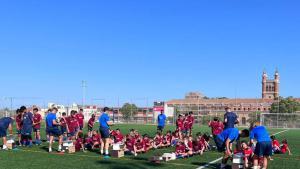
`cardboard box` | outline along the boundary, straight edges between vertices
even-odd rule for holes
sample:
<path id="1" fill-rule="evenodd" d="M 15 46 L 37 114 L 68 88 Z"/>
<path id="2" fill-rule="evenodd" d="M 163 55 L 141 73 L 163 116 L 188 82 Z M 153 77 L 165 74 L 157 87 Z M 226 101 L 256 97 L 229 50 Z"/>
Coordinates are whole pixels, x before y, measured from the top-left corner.
<path id="1" fill-rule="evenodd" d="M 71 154 L 76 152 L 75 146 L 69 146 L 67 151 L 70 155 Z"/>
<path id="2" fill-rule="evenodd" d="M 112 150 L 112 155 L 111 153 L 112 157 L 117 158 L 125 157 L 124 156 L 124 151 L 122 150 Z"/>
<path id="3" fill-rule="evenodd" d="M 9 150 L 12 150 L 14 147 L 14 143 L 7 143 L 6 145 Z"/>

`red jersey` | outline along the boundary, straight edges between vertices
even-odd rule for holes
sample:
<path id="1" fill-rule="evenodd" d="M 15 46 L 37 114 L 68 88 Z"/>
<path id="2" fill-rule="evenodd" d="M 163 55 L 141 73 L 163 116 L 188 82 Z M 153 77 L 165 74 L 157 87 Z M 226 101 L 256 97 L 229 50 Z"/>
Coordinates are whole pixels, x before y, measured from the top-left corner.
<path id="1" fill-rule="evenodd" d="M 116 133 L 115 136 L 114 134 L 115 140 L 114 139 L 115 143 L 118 143 L 123 141 L 124 137 L 122 134 L 123 133 L 118 133 L 120 134 Z"/>
<path id="2" fill-rule="evenodd" d="M 244 153 L 245 158 L 251 158 L 251 157 L 253 153 L 252 149 L 250 148 L 246 148 L 248 149 L 243 150 L 243 155 Z"/>
<path id="3" fill-rule="evenodd" d="M 135 139 L 137 139 L 141 137 L 139 134 L 137 134 L 133 137 L 135 137 Z"/>
<path id="4" fill-rule="evenodd" d="M 283 144 L 281 147 L 281 152 L 284 154 L 287 152 L 288 144 Z"/>
<path id="5" fill-rule="evenodd" d="M 79 124 L 79 126 L 83 126 L 84 122 L 84 115 L 80 113 L 76 114 L 75 116 Z"/>
<path id="6" fill-rule="evenodd" d="M 157 145 L 158 145 L 162 143 L 163 141 L 163 139 L 160 135 L 159 137 L 155 137 L 154 141 L 156 146 Z"/>
<path id="7" fill-rule="evenodd" d="M 167 143 L 171 143 L 172 139 L 172 135 L 165 135 L 163 140 L 165 144 Z"/>
<path id="8" fill-rule="evenodd" d="M 184 153 L 186 152 L 186 149 L 184 145 L 177 145 L 175 151 L 177 154 Z"/>
<path id="9" fill-rule="evenodd" d="M 92 138 L 88 138 L 90 137 L 86 138 L 85 139 L 85 143 L 88 144 L 93 144 L 93 142 Z"/>
<path id="10" fill-rule="evenodd" d="M 66 127 L 67 126 L 67 122 L 65 117 L 63 117 L 60 119 L 61 127 Z"/>
<path id="11" fill-rule="evenodd" d="M 134 146 L 136 142 L 136 140 L 135 139 L 132 139 L 128 140 L 125 142 L 126 148 L 130 151 L 134 151 Z"/>
<path id="12" fill-rule="evenodd" d="M 143 140 L 141 140 L 138 142 L 137 140 L 136 145 L 137 150 L 140 150 L 144 148 L 144 144 Z"/>
<path id="13" fill-rule="evenodd" d="M 187 147 L 188 146 L 187 148 L 190 150 L 193 150 L 193 142 L 192 141 L 188 141 Z"/>
<path id="14" fill-rule="evenodd" d="M 183 127 L 185 129 L 189 129 L 189 124 L 187 116 L 184 120 Z"/>
<path id="15" fill-rule="evenodd" d="M 187 129 L 191 129 L 193 127 L 194 121 L 194 117 L 192 116 L 188 116 L 186 119 L 187 123 L 186 121 L 187 124 L 186 125 Z"/>
<path id="16" fill-rule="evenodd" d="M 17 129 L 21 129 L 22 127 L 22 115 L 20 114 L 19 113 L 16 117 L 16 119 Z"/>
<path id="17" fill-rule="evenodd" d="M 177 119 L 176 124 L 178 130 L 181 131 L 184 129 L 184 120 L 182 119 Z"/>
<path id="18" fill-rule="evenodd" d="M 202 148 L 202 144 L 201 146 L 200 142 L 196 141 L 193 141 L 193 150 L 196 151 L 200 151 Z"/>
<path id="19" fill-rule="evenodd" d="M 71 116 L 66 119 L 67 121 L 68 126 L 69 130 L 70 133 L 75 132 L 78 126 L 78 122 L 76 118 Z"/>
<path id="20" fill-rule="evenodd" d="M 223 123 L 217 121 L 214 121 L 210 122 L 209 128 L 210 126 L 212 130 L 212 134 L 214 135 L 217 135 L 221 133 L 222 133 L 222 132 L 224 128 L 224 127 Z"/>
<path id="21" fill-rule="evenodd" d="M 81 147 L 82 149 L 83 139 L 79 138 L 78 138 L 75 142 L 75 149 L 76 151 L 80 151 Z"/>
<path id="22" fill-rule="evenodd" d="M 95 122 L 95 118 L 90 118 L 88 122 L 88 126 L 92 128 L 93 128 Z"/>
<path id="23" fill-rule="evenodd" d="M 278 140 L 273 140 L 272 142 L 272 146 L 275 147 L 280 147 L 280 144 Z"/>
<path id="24" fill-rule="evenodd" d="M 40 122 L 40 123 L 33 126 L 35 129 L 40 129 L 41 125 L 41 122 L 42 118 L 40 114 L 38 113 L 37 113 L 33 115 L 33 123 L 35 123 Z"/>
<path id="25" fill-rule="evenodd" d="M 95 134 L 97 135 L 92 135 L 92 142 L 94 143 L 99 142 L 97 143 L 101 142 L 101 138 L 100 134 Z"/>
<path id="26" fill-rule="evenodd" d="M 149 138 L 145 139 L 145 137 L 143 140 L 144 144 L 144 148 L 147 149 L 151 146 L 151 143 Z"/>

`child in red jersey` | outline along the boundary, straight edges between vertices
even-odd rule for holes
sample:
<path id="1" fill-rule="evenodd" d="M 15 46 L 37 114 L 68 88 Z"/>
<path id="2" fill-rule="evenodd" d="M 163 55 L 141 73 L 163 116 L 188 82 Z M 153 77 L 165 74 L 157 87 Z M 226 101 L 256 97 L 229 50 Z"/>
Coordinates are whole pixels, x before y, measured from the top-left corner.
<path id="1" fill-rule="evenodd" d="M 278 141 L 274 135 L 271 136 L 272 144 L 272 149 L 273 153 L 278 154 L 281 152 L 280 145 L 279 141 Z"/>
<path id="2" fill-rule="evenodd" d="M 187 125 L 188 135 L 191 136 L 192 135 L 192 131 L 194 122 L 194 117 L 193 112 L 189 112 L 189 115 L 187 117 Z"/>
<path id="3" fill-rule="evenodd" d="M 186 150 L 186 146 L 185 146 L 183 141 L 179 141 L 176 146 L 175 151 L 176 157 L 179 158 L 183 158 L 187 156 Z"/>
<path id="4" fill-rule="evenodd" d="M 95 122 L 95 114 L 92 114 L 92 115 L 88 122 L 88 136 L 91 137 L 92 135 L 93 129 Z"/>
<path id="5" fill-rule="evenodd" d="M 252 164 L 253 162 L 253 158 L 254 154 L 251 148 L 252 147 L 249 147 L 247 143 L 243 141 L 241 143 L 241 151 L 243 152 L 244 158 L 244 162 L 245 168 L 249 168 Z"/>
<path id="6" fill-rule="evenodd" d="M 281 151 L 282 154 L 285 154 L 287 152 L 290 154 L 288 155 L 292 155 L 292 154 L 289 148 L 288 143 L 286 139 L 285 138 L 282 142 Z"/>
<path id="7" fill-rule="evenodd" d="M 134 135 L 135 139 L 137 139 L 141 137 L 141 136 L 137 130 L 134 130 Z"/>
<path id="8" fill-rule="evenodd" d="M 172 133 L 171 147 L 172 146 L 176 146 L 178 142 L 180 139 L 180 134 L 179 133 L 181 132 L 178 131 L 176 131 Z"/>
<path id="9" fill-rule="evenodd" d="M 38 108 L 34 108 L 33 111 L 33 128 L 35 139 L 35 143 L 36 145 L 40 145 L 42 143 L 41 140 L 40 131 L 42 118 L 41 116 L 38 112 Z"/>
<path id="10" fill-rule="evenodd" d="M 136 153 L 143 153 L 146 151 L 144 149 L 145 145 L 144 147 L 144 142 L 142 138 L 143 137 L 140 137 L 136 139 L 136 144 L 135 142 L 136 149 Z"/>
<path id="11" fill-rule="evenodd" d="M 78 138 L 76 140 L 74 144 L 75 144 L 75 148 L 76 152 L 79 152 L 81 149 L 84 153 L 85 151 L 84 142 L 83 133 L 81 132 L 78 133 Z"/>
<path id="12" fill-rule="evenodd" d="M 92 133 L 91 142 L 92 140 L 92 147 L 91 147 L 93 151 L 95 148 L 101 148 L 99 147 L 103 145 L 103 143 L 101 137 L 101 136 L 97 131 L 93 130 Z"/>
<path id="13" fill-rule="evenodd" d="M 201 136 L 200 141 L 201 143 L 204 148 L 204 151 L 210 150 L 210 146 L 209 143 L 210 137 L 208 133 L 205 133 Z"/>
<path id="14" fill-rule="evenodd" d="M 171 131 L 167 131 L 166 135 L 163 137 L 163 147 L 167 147 L 171 146 L 172 136 L 172 135 Z"/>
<path id="15" fill-rule="evenodd" d="M 154 145 L 152 146 L 156 149 L 161 148 L 163 145 L 163 137 L 161 133 L 159 132 L 157 132 L 156 135 L 153 140 L 154 140 Z"/>
<path id="16" fill-rule="evenodd" d="M 218 117 L 215 117 L 214 120 L 209 122 L 209 124 L 208 124 L 212 131 L 212 134 L 214 138 L 219 134 L 222 133 L 222 132 L 224 128 L 224 124 L 221 122 L 220 122 Z"/>
<path id="17" fill-rule="evenodd" d="M 176 122 L 176 131 L 179 132 L 180 139 L 182 139 L 182 131 L 184 131 L 184 119 L 182 115 L 180 113 Z"/>
<path id="18" fill-rule="evenodd" d="M 193 155 L 193 138 L 191 137 L 185 137 L 184 140 L 185 147 L 187 155 Z"/>
<path id="19" fill-rule="evenodd" d="M 197 136 L 196 141 L 195 139 L 193 142 L 193 152 L 194 154 L 198 154 L 203 155 L 204 149 L 204 147 L 201 141 L 201 134 L 202 133 L 198 133 Z M 199 135 L 200 135 L 199 138 L 198 135 Z"/>
<path id="20" fill-rule="evenodd" d="M 189 124 L 188 117 L 188 113 L 186 113 L 184 119 L 184 121 L 182 133 L 182 137 L 184 137 L 188 136 L 189 132 Z"/>
<path id="21" fill-rule="evenodd" d="M 71 116 L 70 116 L 66 118 L 68 128 L 67 126 L 67 128 L 68 136 L 70 140 L 75 140 L 77 130 L 78 124 L 77 118 L 75 117 L 76 111 L 71 110 L 73 111 L 71 111 Z"/>
<path id="22" fill-rule="evenodd" d="M 61 125 L 60 126 L 61 132 L 63 136 L 63 140 L 66 141 L 68 139 L 67 136 L 67 132 L 68 130 L 67 129 L 68 125 L 67 127 L 66 113 L 64 112 L 63 111 L 62 116 L 60 119 L 60 123 Z"/>
<path id="23" fill-rule="evenodd" d="M 113 135 L 114 143 L 121 144 L 121 145 L 124 144 L 124 137 L 120 130 L 121 129 L 117 129 L 115 130 L 111 133 L 112 137 Z"/>
<path id="24" fill-rule="evenodd" d="M 134 137 L 130 136 L 127 138 L 126 139 L 124 149 L 125 153 L 130 154 L 134 154 L 132 155 L 137 156 L 136 145 L 136 139 Z"/>
<path id="25" fill-rule="evenodd" d="M 16 126 L 18 137 L 18 145 L 20 146 L 22 145 L 21 140 L 21 135 L 22 121 L 22 112 L 18 109 L 17 108 L 16 115 L 17 113 L 16 118 Z"/>
<path id="26" fill-rule="evenodd" d="M 151 149 L 153 148 L 153 143 L 152 145 L 153 142 L 146 133 L 143 137 L 144 147 L 144 151 L 147 152 Z"/>

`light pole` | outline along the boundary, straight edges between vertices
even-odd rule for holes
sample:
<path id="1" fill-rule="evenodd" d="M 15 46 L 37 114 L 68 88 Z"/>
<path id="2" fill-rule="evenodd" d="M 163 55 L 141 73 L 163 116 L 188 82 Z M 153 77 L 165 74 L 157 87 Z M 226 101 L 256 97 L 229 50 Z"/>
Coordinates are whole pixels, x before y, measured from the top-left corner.
<path id="1" fill-rule="evenodd" d="M 86 99 L 86 94 L 87 82 L 84 80 L 82 80 L 82 86 L 81 84 L 82 90 L 82 106 L 84 107 Z"/>

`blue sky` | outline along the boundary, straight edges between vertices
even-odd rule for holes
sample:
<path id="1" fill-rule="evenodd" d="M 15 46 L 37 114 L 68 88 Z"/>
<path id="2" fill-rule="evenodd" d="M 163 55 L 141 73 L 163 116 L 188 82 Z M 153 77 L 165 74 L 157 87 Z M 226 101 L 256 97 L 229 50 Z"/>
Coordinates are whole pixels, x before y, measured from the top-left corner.
<path id="1" fill-rule="evenodd" d="M 0 43 L 1 73 L 0 94 L 2 98 L 7 96 L 22 97 L 41 97 L 44 101 L 67 102 L 79 102 L 82 96 L 81 87 L 81 80 L 86 80 L 88 85 L 87 92 L 88 103 L 93 98 L 106 98 L 106 104 L 115 104 L 118 96 L 122 102 L 133 100 L 137 102 L 146 103 L 142 98 L 148 98 L 150 103 L 154 100 L 167 100 L 175 98 L 182 98 L 187 91 L 200 91 L 210 97 L 224 96 L 229 97 L 261 97 L 261 75 L 264 68 L 272 76 L 277 66 L 281 76 L 281 96 L 300 96 L 299 84 L 300 42 L 300 1 L 257 0 L 253 1 L 217 1 L 205 0 L 201 1 L 153 0 L 121 0 L 105 1 L 91 0 L 86 2 L 79 0 L 62 1 L 58 0 L 30 1 L 11 1 L 5 0 L 0 2 Z"/>

